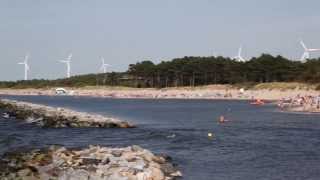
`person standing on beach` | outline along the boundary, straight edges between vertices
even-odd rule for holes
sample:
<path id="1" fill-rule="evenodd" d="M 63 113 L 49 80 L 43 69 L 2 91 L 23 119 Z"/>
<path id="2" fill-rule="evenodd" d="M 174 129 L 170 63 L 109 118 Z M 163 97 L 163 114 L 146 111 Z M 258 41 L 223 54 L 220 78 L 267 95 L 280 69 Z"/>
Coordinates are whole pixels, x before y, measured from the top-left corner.
<path id="1" fill-rule="evenodd" d="M 320 107 L 320 95 L 318 95 L 316 100 L 317 108 L 318 110 Z"/>

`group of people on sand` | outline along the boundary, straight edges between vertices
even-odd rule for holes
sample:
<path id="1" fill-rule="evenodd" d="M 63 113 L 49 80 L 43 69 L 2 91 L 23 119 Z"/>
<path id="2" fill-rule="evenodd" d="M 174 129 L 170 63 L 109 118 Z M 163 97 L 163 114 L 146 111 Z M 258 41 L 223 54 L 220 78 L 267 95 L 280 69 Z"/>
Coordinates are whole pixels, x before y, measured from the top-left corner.
<path id="1" fill-rule="evenodd" d="M 280 108 L 284 108 L 289 106 L 290 107 L 295 106 L 299 106 L 307 108 L 315 108 L 320 109 L 320 95 L 316 96 L 306 95 L 304 96 L 298 95 L 294 97 L 286 99 L 284 98 L 281 100 L 280 101 L 278 105 Z"/>

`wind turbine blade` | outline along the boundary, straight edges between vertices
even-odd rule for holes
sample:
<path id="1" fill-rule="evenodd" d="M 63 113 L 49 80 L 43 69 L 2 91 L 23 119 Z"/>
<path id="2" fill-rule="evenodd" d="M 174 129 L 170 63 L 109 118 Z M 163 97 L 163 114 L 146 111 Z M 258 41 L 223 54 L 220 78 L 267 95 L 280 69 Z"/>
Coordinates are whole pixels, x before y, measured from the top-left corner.
<path id="1" fill-rule="evenodd" d="M 300 43 L 306 52 L 308 49 L 302 40 L 301 39 Z"/>
<path id="2" fill-rule="evenodd" d="M 306 54 L 306 59 L 309 59 L 310 57 L 310 53 L 308 51 Z"/>
<path id="3" fill-rule="evenodd" d="M 242 46 L 241 45 L 238 51 L 238 56 L 241 57 L 242 50 Z"/>
<path id="4" fill-rule="evenodd" d="M 29 58 L 29 53 L 26 53 L 24 60 L 25 63 L 27 63 Z"/>
<path id="5" fill-rule="evenodd" d="M 306 52 L 304 52 L 301 58 L 301 59 L 303 62 L 306 58 Z"/>
<path id="6" fill-rule="evenodd" d="M 308 52 L 304 52 L 301 58 L 301 61 L 303 61 L 309 58 L 310 56 Z"/>
<path id="7" fill-rule="evenodd" d="M 67 59 L 69 61 L 71 61 L 73 55 L 71 54 L 73 53 L 70 53 Z"/>
<path id="8" fill-rule="evenodd" d="M 69 61 L 63 60 L 59 60 L 59 62 L 66 63 L 70 62 Z"/>
<path id="9" fill-rule="evenodd" d="M 309 52 L 313 52 L 320 51 L 320 49 L 308 49 Z"/>

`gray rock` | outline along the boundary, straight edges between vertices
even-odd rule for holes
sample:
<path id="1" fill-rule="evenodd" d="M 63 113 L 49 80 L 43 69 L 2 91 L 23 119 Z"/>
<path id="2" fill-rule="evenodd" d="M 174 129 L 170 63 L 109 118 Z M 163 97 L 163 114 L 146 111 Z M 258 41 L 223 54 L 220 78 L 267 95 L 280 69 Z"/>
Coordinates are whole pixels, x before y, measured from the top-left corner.
<path id="1" fill-rule="evenodd" d="M 26 119 L 27 122 L 36 124 L 45 127 L 53 127 L 57 128 L 64 127 L 87 127 L 110 128 L 131 128 L 135 127 L 135 126 L 127 122 L 112 118 L 99 115 L 92 115 L 85 113 L 77 112 L 72 110 L 60 108 L 55 108 L 47 106 L 23 102 L 14 101 L 5 99 L 0 99 L 0 107 L 6 109 L 10 113 L 15 115 L 17 119 Z"/>
<path id="2" fill-rule="evenodd" d="M 139 146 L 120 148 L 111 148 L 95 146 L 80 150 L 72 150 L 53 146 L 45 150 L 35 150 L 28 153 L 21 153 L 9 155 L 5 158 L 5 163 L 0 162 L 0 167 L 3 172 L 0 172 L 0 179 L 19 179 L 23 178 L 44 179 L 80 180 L 89 178 L 98 180 L 105 179 L 121 179 L 135 180 L 142 179 L 154 179 L 152 180 L 172 179 L 183 175 L 179 171 L 163 157 L 157 156 L 145 149 L 136 148 Z"/>
<path id="3" fill-rule="evenodd" d="M 84 165 L 97 165 L 101 163 L 103 161 L 99 159 L 84 158 L 83 157 L 82 162 Z"/>
<path id="4" fill-rule="evenodd" d="M 75 169 L 77 170 L 71 169 L 67 169 L 69 170 L 65 171 L 59 179 L 64 180 L 88 180 L 90 175 L 89 172 L 86 171 L 81 169 Z"/>
<path id="5" fill-rule="evenodd" d="M 122 155 L 122 151 L 120 150 L 114 150 L 114 152 L 113 150 L 111 154 L 116 157 L 120 157 Z"/>
<path id="6" fill-rule="evenodd" d="M 136 152 L 141 151 L 143 151 L 143 147 L 142 149 L 141 147 L 137 145 L 133 145 L 132 147 L 131 145 L 132 151 Z"/>

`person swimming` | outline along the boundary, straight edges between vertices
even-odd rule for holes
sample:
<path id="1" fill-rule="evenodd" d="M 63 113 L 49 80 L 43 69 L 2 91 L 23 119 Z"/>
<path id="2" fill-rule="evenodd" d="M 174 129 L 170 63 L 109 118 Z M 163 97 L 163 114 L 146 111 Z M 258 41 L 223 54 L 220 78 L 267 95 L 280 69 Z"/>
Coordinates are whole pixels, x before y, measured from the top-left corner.
<path id="1" fill-rule="evenodd" d="M 253 101 L 249 104 L 256 105 L 263 105 L 266 103 L 264 101 L 260 99 L 257 99 Z"/>
<path id="2" fill-rule="evenodd" d="M 220 123 L 224 123 L 230 121 L 226 119 L 225 118 L 222 114 L 219 118 L 218 122 Z"/>

